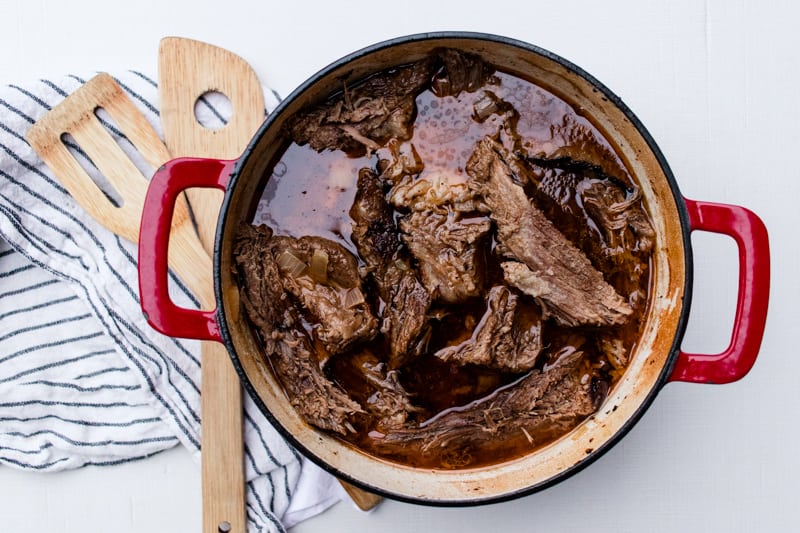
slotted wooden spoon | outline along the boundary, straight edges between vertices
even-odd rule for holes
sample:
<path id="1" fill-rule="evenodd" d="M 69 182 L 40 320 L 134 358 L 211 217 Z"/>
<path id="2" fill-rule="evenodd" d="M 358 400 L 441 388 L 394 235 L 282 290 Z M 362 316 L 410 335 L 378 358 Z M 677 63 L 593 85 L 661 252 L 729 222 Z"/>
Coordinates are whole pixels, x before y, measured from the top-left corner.
<path id="1" fill-rule="evenodd" d="M 107 112 L 149 165 L 156 169 L 170 159 L 171 155 L 152 127 L 114 80 L 108 74 L 98 74 L 50 111 L 28 130 L 26 139 L 74 198 L 90 215 L 112 232 L 133 242 L 138 242 L 142 208 L 149 182 L 94 114 L 99 107 Z M 204 342 L 201 363 L 202 433 L 201 446 L 202 452 L 204 531 L 208 533 L 235 531 L 244 533 L 246 529 L 242 439 L 241 386 L 225 348 L 216 342 Z M 204 309 L 213 309 L 215 305 L 212 276 L 212 261 L 195 232 L 186 202 L 180 198 L 175 207 L 168 256 L 170 266 L 196 296 Z M 65 132 L 72 136 L 98 169 L 115 188 L 124 202 L 120 207 L 114 206 L 61 141 Z"/>
<path id="2" fill-rule="evenodd" d="M 160 112 L 166 145 L 173 157 L 209 157 L 219 159 L 233 159 L 239 157 L 265 118 L 263 89 L 257 75 L 245 60 L 229 51 L 204 42 L 178 37 L 162 38 L 159 49 L 159 78 Z M 187 194 L 201 240 L 209 253 L 213 252 L 215 233 L 223 193 L 215 189 L 187 189 Z M 216 129 L 205 128 L 196 118 L 195 107 L 199 98 L 210 92 L 218 92 L 227 97 L 231 103 L 232 113 L 224 127 Z M 381 497 L 341 481 L 342 485 L 359 508 L 367 511 L 381 502 Z M 204 404 L 203 409 L 215 408 Z"/>

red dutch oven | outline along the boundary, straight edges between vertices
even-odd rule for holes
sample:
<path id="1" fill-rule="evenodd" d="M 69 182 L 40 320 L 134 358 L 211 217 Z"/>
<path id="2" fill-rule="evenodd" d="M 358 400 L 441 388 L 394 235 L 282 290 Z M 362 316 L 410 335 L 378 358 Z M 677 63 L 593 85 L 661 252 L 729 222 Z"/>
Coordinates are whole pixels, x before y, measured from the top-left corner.
<path id="1" fill-rule="evenodd" d="M 380 43 L 356 52 L 326 67 L 293 92 L 267 119 L 238 160 L 177 159 L 166 164 L 155 173 L 145 201 L 139 247 L 139 275 L 142 306 L 152 326 L 167 335 L 224 342 L 247 391 L 281 433 L 311 459 L 334 474 L 365 489 L 400 500 L 439 505 L 470 505 L 504 500 L 543 489 L 583 469 L 625 435 L 646 410 L 662 387 L 673 381 L 722 384 L 741 379 L 753 366 L 761 343 L 767 314 L 769 286 L 769 248 L 766 227 L 756 215 L 743 207 L 684 199 L 663 155 L 643 125 L 617 96 L 582 69 L 543 49 L 511 39 L 483 34 L 446 32 L 408 36 Z M 241 310 L 238 287 L 232 273 L 232 243 L 239 223 L 249 222 L 269 165 L 284 144 L 282 125 L 295 112 L 372 73 L 420 59 L 441 46 L 478 54 L 499 69 L 536 83 L 570 103 L 603 132 L 638 183 L 657 235 L 652 261 L 650 301 L 629 367 L 596 413 L 560 439 L 525 456 L 501 464 L 465 470 L 432 470 L 397 464 L 370 456 L 337 439 L 306 424 L 290 406 Z M 217 308 L 210 312 L 177 307 L 168 297 L 167 248 L 174 203 L 180 192 L 192 187 L 218 188 L 226 192 L 217 227 L 213 265 Z M 730 235 L 737 242 L 739 265 L 738 299 L 730 346 L 720 354 L 691 354 L 679 349 L 690 307 L 692 280 L 692 254 L 690 236 L 694 230 Z"/>

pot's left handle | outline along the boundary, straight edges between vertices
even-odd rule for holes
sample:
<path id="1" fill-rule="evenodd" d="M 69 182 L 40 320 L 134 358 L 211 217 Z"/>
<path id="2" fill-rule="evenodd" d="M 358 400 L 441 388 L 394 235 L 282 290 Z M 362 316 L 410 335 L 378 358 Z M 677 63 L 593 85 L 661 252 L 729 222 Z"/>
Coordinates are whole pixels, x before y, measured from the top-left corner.
<path id="1" fill-rule="evenodd" d="M 744 207 L 685 199 L 691 231 L 705 231 L 728 235 L 736 241 L 739 253 L 739 286 L 736 310 L 730 344 L 724 351 L 718 354 L 696 354 L 680 351 L 668 381 L 679 381 L 722 384 L 735 381 L 747 374 L 755 362 L 762 341 L 767 315 L 770 281 L 770 257 L 767 231 L 762 219 Z"/>
<path id="2" fill-rule="evenodd" d="M 180 158 L 168 162 L 156 171 L 149 185 L 143 207 L 139 239 L 138 258 L 139 288 L 142 309 L 148 321 L 153 328 L 169 336 L 207 340 L 221 341 L 216 315 L 216 309 L 202 310 L 183 308 L 174 303 L 169 294 L 168 271 L 168 248 L 173 227 L 172 220 L 176 201 L 183 191 L 193 187 L 226 189 L 232 171 L 236 161 L 196 158 Z M 209 272 L 198 272 L 178 273 L 200 300 L 202 306 L 210 306 L 215 303 L 210 281 L 213 273 Z M 189 264 L 183 270 L 192 270 L 195 265 Z M 191 224 L 185 224 L 195 238 Z M 198 248 L 203 250 L 198 240 Z"/>

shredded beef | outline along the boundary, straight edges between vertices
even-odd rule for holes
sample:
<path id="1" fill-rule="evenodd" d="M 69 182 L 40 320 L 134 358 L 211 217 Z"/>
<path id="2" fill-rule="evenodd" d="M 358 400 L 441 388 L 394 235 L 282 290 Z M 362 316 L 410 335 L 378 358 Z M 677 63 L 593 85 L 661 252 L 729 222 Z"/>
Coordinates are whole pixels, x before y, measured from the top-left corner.
<path id="1" fill-rule="evenodd" d="M 435 210 L 441 212 L 453 212 L 462 213 L 485 212 L 486 208 L 481 203 L 474 190 L 470 189 L 466 183 L 460 182 L 451 183 L 448 177 L 444 175 L 440 175 L 433 179 L 405 176 L 393 186 L 389 193 L 389 202 L 403 212 L 408 211 L 426 211 Z"/>
<path id="2" fill-rule="evenodd" d="M 240 229 L 234 244 L 234 257 L 236 272 L 239 278 L 241 299 L 248 317 L 258 330 L 266 353 L 293 406 L 308 423 L 320 428 L 343 434 L 354 430 L 351 421 L 354 416 L 365 411 L 344 392 L 324 376 L 308 338 L 300 328 L 300 317 L 289 296 L 283 289 L 282 278 L 274 256 L 274 242 L 272 231 L 266 226 L 255 227 L 244 224 Z"/>
<path id="3" fill-rule="evenodd" d="M 541 303 L 545 316 L 551 316 L 559 323 L 565 326 L 594 325 L 599 327 L 622 324 L 632 312 L 631 308 L 603 278 L 602 273 L 595 269 L 585 255 L 561 234 L 537 207 L 531 203 L 520 184 L 503 158 L 504 148 L 492 140 L 486 137 L 479 144 L 467 163 L 467 171 L 471 178 L 470 184 L 481 194 L 491 211 L 490 216 L 497 228 L 497 236 L 503 256 L 519 261 L 502 263 L 507 281 Z"/>
<path id="4" fill-rule="evenodd" d="M 291 138 L 298 144 L 310 144 L 315 150 L 336 149 L 355 154 L 376 150 L 391 140 L 406 140 L 410 138 L 415 110 L 415 97 L 429 87 L 438 96 L 458 95 L 462 91 L 472 92 L 485 85 L 495 70 L 478 56 L 451 49 L 444 49 L 427 58 L 373 77 L 352 88 L 344 87 L 343 93 L 336 98 L 291 117 L 286 126 Z"/>
<path id="5" fill-rule="evenodd" d="M 484 449 L 502 445 L 503 439 L 514 433 L 524 432 L 528 435 L 549 436 L 562 433 L 574 427 L 594 411 L 596 402 L 589 383 L 583 383 L 583 369 L 579 366 L 583 353 L 578 351 L 566 351 L 554 364 L 542 371 L 535 370 L 520 380 L 464 408 L 447 411 L 419 425 L 390 431 L 376 440 L 376 446 L 417 445 L 424 451 L 446 447 L 454 449 L 467 446 L 479 446 Z"/>
<path id="6" fill-rule="evenodd" d="M 337 433 L 365 452 L 425 468 L 454 468 L 485 465 L 519 456 L 562 436 L 595 412 L 628 365 L 646 302 L 649 260 L 656 239 L 638 188 L 606 140 L 555 96 L 498 71 L 475 54 L 440 48 L 424 59 L 375 74 L 286 119 L 284 134 L 297 144 L 340 154 L 303 153 L 313 164 L 287 159 L 297 168 L 281 182 L 293 191 L 317 201 L 298 216 L 313 216 L 314 207 L 336 205 L 333 225 L 326 222 L 310 229 L 335 238 L 275 236 L 270 228 L 244 225 L 234 241 L 234 263 L 242 304 L 292 405 L 309 424 Z M 327 170 L 343 185 L 315 195 L 316 181 Z M 348 220 L 341 206 L 352 199 L 352 169 L 360 165 Z M 294 225 L 274 222 L 279 232 Z M 416 127 L 417 100 L 422 107 Z"/>
<path id="7" fill-rule="evenodd" d="M 443 65 L 433 78 L 431 85 L 432 92 L 438 97 L 451 96 L 458 96 L 462 91 L 473 92 L 485 86 L 494 72 L 494 68 L 476 55 L 459 51 L 454 49 L 441 49 L 437 54 Z"/>
<path id="8" fill-rule="evenodd" d="M 298 144 L 310 144 L 315 150 L 336 149 L 355 154 L 382 146 L 391 139 L 405 140 L 411 137 L 416 96 L 429 85 L 438 63 L 434 58 L 428 58 L 377 76 L 372 77 L 353 88 L 345 88 L 343 94 L 330 101 L 293 116 L 286 125 L 291 138 Z"/>
<path id="9" fill-rule="evenodd" d="M 364 376 L 366 381 L 374 391 L 366 401 L 365 406 L 368 411 L 377 414 L 378 420 L 375 426 L 380 432 L 403 426 L 411 413 L 419 412 L 421 410 L 412 404 L 408 393 L 399 381 L 399 370 L 389 370 L 385 363 L 377 361 L 363 363 Z"/>
<path id="10" fill-rule="evenodd" d="M 399 219 L 399 226 L 402 232 L 402 239 L 415 259 L 424 285 L 437 299 L 447 303 L 457 303 L 480 295 L 484 287 L 485 269 L 484 251 L 491 224 L 488 218 L 479 212 L 482 207 L 477 200 L 475 193 L 463 182 L 450 182 L 447 175 L 440 175 L 433 179 L 419 178 L 406 174 L 399 182 L 395 182 L 389 193 L 389 202 L 402 213 L 409 213 Z"/>
<path id="11" fill-rule="evenodd" d="M 380 177 L 383 182 L 395 184 L 399 182 L 405 178 L 419 174 L 423 171 L 425 166 L 413 144 L 407 152 L 401 151 L 400 141 L 393 140 L 388 143 L 390 159 L 383 158 L 379 160 L 378 167 L 381 173 Z"/>
<path id="12" fill-rule="evenodd" d="M 362 169 L 359 173 L 356 196 L 350 211 L 352 221 L 352 239 L 376 286 L 382 300 L 386 303 L 381 330 L 389 339 L 390 355 L 390 367 L 395 368 L 401 366 L 410 359 L 417 356 L 425 349 L 430 331 L 427 321 L 427 313 L 432 300 L 431 294 L 420 281 L 412 267 L 407 253 L 398 237 L 392 209 L 386 200 L 380 180 L 371 169 Z"/>
<path id="13" fill-rule="evenodd" d="M 489 220 L 484 217 L 476 218 L 464 218 L 453 212 L 445 213 L 428 211 L 424 212 L 414 212 L 400 220 L 400 227 L 403 233 L 403 240 L 417 261 L 423 282 L 428 291 L 437 295 L 443 301 L 449 303 L 457 303 L 480 295 L 483 288 L 484 271 L 483 248 L 490 226 Z"/>
<path id="14" fill-rule="evenodd" d="M 327 267 L 322 279 L 316 279 L 306 271 L 299 275 L 283 275 L 282 280 L 285 289 L 296 298 L 318 326 L 313 330 L 329 354 L 334 355 L 346 351 L 356 343 L 374 338 L 378 330 L 378 322 L 363 295 L 356 257 L 339 244 L 320 237 L 305 236 L 297 239 L 283 236 L 273 237 L 273 253 L 276 259 L 287 253 L 306 265 L 311 265 L 314 254 L 325 254 Z M 354 291 L 359 298 L 352 295 Z"/>
<path id="15" fill-rule="evenodd" d="M 476 327 L 471 338 L 457 345 L 445 347 L 434 353 L 438 358 L 460 364 L 471 364 L 482 365 L 510 372 L 519 373 L 530 370 L 537 362 L 542 348 L 540 311 L 534 304 L 523 301 L 505 286 L 495 286 L 490 289 L 487 299 L 487 310 Z"/>

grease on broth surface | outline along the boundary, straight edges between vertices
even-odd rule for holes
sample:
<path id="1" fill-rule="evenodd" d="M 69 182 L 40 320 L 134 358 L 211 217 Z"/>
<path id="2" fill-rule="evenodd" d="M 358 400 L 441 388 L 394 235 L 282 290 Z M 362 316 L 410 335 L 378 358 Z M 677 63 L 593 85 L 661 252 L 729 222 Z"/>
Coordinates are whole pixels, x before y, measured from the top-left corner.
<path id="1" fill-rule="evenodd" d="M 561 233 L 588 256 L 594 265 L 633 309 L 625 324 L 609 327 L 567 327 L 546 316 L 541 325 L 543 355 L 531 371 L 515 372 L 474 364 L 458 365 L 433 355 L 440 350 L 474 339 L 476 328 L 485 317 L 487 288 L 508 284 L 496 256 L 498 244 L 494 229 L 483 247 L 484 281 L 480 296 L 452 305 L 437 300 L 429 309 L 430 332 L 424 353 L 395 370 L 414 408 L 398 434 L 408 430 L 409 438 L 386 439 L 389 432 L 368 415 L 353 418 L 353 432 L 338 436 L 363 451 L 395 462 L 425 468 L 471 468 L 502 462 L 524 455 L 560 437 L 582 419 L 506 428 L 504 419 L 492 420 L 494 402 L 509 398 L 520 382 L 555 366 L 569 354 L 583 354 L 568 375 L 559 378 L 554 387 L 573 379 L 597 409 L 621 375 L 636 342 L 648 299 L 650 258 L 641 233 L 625 228 L 617 239 L 598 223 L 598 216 L 586 202 L 597 200 L 586 191 L 610 181 L 621 199 L 611 206 L 629 203 L 644 212 L 642 201 L 636 197 L 636 184 L 599 130 L 559 97 L 530 82 L 504 72 L 495 72 L 491 83 L 476 91 L 438 97 L 428 89 L 416 96 L 416 113 L 411 138 L 391 147 L 387 145 L 353 158 L 338 150 L 317 150 L 290 142 L 272 167 L 253 217 L 253 225 L 266 224 L 278 235 L 294 237 L 315 236 L 335 241 L 358 257 L 361 268 L 365 267 L 353 240 L 350 210 L 356 198 L 359 172 L 362 168 L 379 169 L 380 161 L 415 152 L 425 165 L 414 180 L 444 179 L 448 185 L 468 182 L 467 163 L 479 142 L 504 130 L 522 154 L 534 181 L 524 184 L 525 192 Z M 363 379 L 368 370 L 387 363 L 388 339 L 379 333 L 374 339 L 359 343 L 345 353 L 319 357 L 324 375 L 360 405 L 368 405 L 376 389 Z M 445 418 L 475 420 L 459 413 L 481 410 L 487 426 L 479 431 L 492 433 L 495 421 L 501 429 L 481 439 L 416 438 Z M 476 107 L 483 97 L 487 103 L 500 102 L 517 113 L 509 136 L 509 113 L 496 112 L 476 118 Z M 372 293 L 366 299 L 379 316 L 387 302 Z M 537 300 L 514 289 L 523 305 L 536 305 Z M 398 220 L 409 213 L 397 209 L 394 216 Z M 314 326 L 306 324 L 306 330 L 313 337 Z M 537 406 L 532 404 L 530 417 L 536 416 Z M 473 216 L 489 220 L 481 211 Z M 624 258 L 618 248 L 627 246 Z M 581 149 L 589 155 L 581 160 Z"/>

